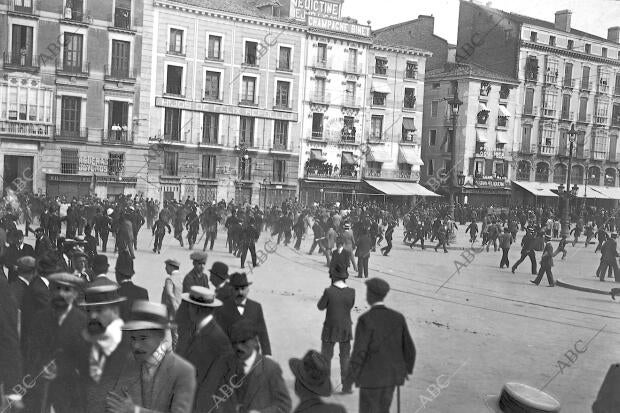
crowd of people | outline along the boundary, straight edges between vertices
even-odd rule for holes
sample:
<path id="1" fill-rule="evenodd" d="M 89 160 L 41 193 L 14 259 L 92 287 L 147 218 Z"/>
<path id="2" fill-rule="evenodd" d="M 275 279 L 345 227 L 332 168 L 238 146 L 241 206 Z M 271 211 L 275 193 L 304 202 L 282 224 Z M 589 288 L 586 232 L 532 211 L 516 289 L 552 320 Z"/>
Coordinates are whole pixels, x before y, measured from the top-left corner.
<path id="1" fill-rule="evenodd" d="M 225 230 L 227 252 L 240 259 L 240 268 L 259 266 L 255 245 L 262 233 L 299 251 L 303 239 L 310 233 L 312 244 L 307 254 L 322 253 L 331 280 L 317 304 L 318 310 L 326 312 L 321 338 L 321 350 L 309 350 L 303 358 L 292 358 L 288 364 L 295 378 L 294 390 L 300 401 L 294 412 L 345 412 L 343 406 L 327 404 L 320 399 L 338 391 L 350 395 L 354 385 L 359 387 L 359 412 L 388 412 L 396 389 L 413 372 L 416 350 L 404 317 L 383 304 L 391 286 L 381 278 L 369 278 L 369 260 L 374 252 L 389 257 L 396 228 L 401 227 L 404 243 L 411 248 L 438 240 L 433 249 L 446 251 L 460 229 L 468 233 L 472 246 L 480 240 L 482 249 L 503 250 L 499 266 L 514 271 L 528 257 L 536 286 L 546 274 L 550 286 L 554 286 L 553 258 L 561 252 L 564 260 L 568 239 L 563 234 L 556 249 L 550 241 L 560 235 L 556 211 L 545 208 L 475 208 L 457 204 L 453 217 L 447 204 L 439 202 L 384 205 L 368 201 L 302 205 L 294 199 L 265 209 L 231 202 L 156 201 L 139 197 L 122 197 L 115 201 L 86 197 L 69 201 L 34 196 L 3 205 L 0 220 L 0 385 L 3 389 L 1 411 L 64 412 L 213 412 L 292 411 L 292 401 L 282 375 L 282 369 L 273 358 L 267 325 L 261 304 L 249 298 L 251 284 L 245 272 L 230 272 L 225 262 L 214 262 L 206 272 L 207 252 L 213 249 L 219 230 Z M 172 234 L 179 246 L 190 250 L 191 272 L 180 274 L 181 262 L 166 258 L 161 300 L 150 298 L 147 290 L 132 281 L 140 231 L 145 225 L 151 237 L 152 254 L 161 254 L 165 233 Z M 605 282 L 605 273 L 619 281 L 616 237 L 617 214 L 599 209 L 574 216 L 573 245 L 585 234 L 587 247 L 595 235 L 602 258 L 595 275 Z M 365 278 L 369 310 L 359 317 L 354 332 L 351 312 L 355 305 L 355 290 L 346 284 L 351 266 L 358 278 Z M 339 343 L 341 384 L 334 388 L 330 380 L 335 343 Z M 510 268 L 508 252 L 522 230 L 520 259 Z M 118 254 L 112 280 L 107 254 L 109 235 L 115 239 L 109 250 Z M 29 232 L 36 234 L 34 247 L 24 242 Z M 538 268 L 535 251 L 543 251 Z"/>

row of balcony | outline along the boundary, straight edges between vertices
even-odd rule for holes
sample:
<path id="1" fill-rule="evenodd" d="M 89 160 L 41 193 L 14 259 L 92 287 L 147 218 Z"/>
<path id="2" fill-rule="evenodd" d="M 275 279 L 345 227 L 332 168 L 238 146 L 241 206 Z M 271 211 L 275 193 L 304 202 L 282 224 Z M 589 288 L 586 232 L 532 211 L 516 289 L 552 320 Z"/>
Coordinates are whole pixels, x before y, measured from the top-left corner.
<path id="1" fill-rule="evenodd" d="M 612 93 L 612 88 L 610 84 L 609 80 L 601 79 L 596 83 L 588 79 L 582 79 L 564 78 L 560 77 L 556 74 L 545 74 L 543 78 L 542 83 L 553 86 L 560 86 L 565 88 L 578 89 L 585 92 L 594 92 L 602 94 L 608 94 Z M 538 79 L 538 73 L 526 72 L 526 82 L 536 82 Z M 613 95 L 620 95 L 620 88 L 616 87 L 613 90 Z"/>
<path id="2" fill-rule="evenodd" d="M 345 172 L 335 169 L 331 174 L 323 171 L 320 171 L 311 167 L 307 167 L 304 173 L 305 178 L 333 180 L 354 180 L 362 178 L 367 179 L 383 179 L 407 181 L 419 181 L 420 175 L 419 171 L 399 170 L 386 170 L 374 168 L 363 168 L 361 175 L 355 170 L 345 171 Z"/>
<path id="3" fill-rule="evenodd" d="M 522 155 L 531 155 L 567 157 L 569 154 L 569 148 L 565 146 L 556 147 L 556 146 L 537 144 L 530 145 L 523 145 L 518 152 Z M 594 150 L 580 146 L 578 146 L 573 149 L 573 158 L 583 160 L 589 159 L 595 161 L 619 162 L 615 153 L 606 151 L 600 151 Z"/>
<path id="4" fill-rule="evenodd" d="M 538 116 L 550 118 L 554 118 L 559 114 L 560 120 L 585 123 L 593 123 L 604 126 L 609 124 L 611 117 L 611 126 L 620 126 L 620 116 L 596 115 L 580 113 L 577 117 L 574 111 L 560 110 L 552 109 L 548 108 L 530 107 L 525 106 L 523 110 L 523 115 L 534 116 Z"/>
<path id="5" fill-rule="evenodd" d="M 332 131 L 324 130 L 322 131 L 316 130 L 311 132 L 310 140 L 314 141 L 347 144 L 354 144 L 358 145 L 362 143 L 356 140 L 357 133 L 354 131 Z M 374 131 L 367 131 L 365 135 L 366 140 L 370 143 L 381 143 L 390 142 L 391 140 L 387 135 Z M 420 144 L 421 141 L 418 135 L 407 135 L 401 137 L 399 143 L 408 144 Z"/>
<path id="6" fill-rule="evenodd" d="M 89 134 L 89 128 L 85 127 L 72 130 L 55 126 L 48 123 L 43 123 L 16 121 L 0 121 L 0 135 L 7 135 L 13 137 L 19 137 L 43 140 L 55 139 L 56 140 L 87 141 Z M 103 132 L 102 141 L 108 143 L 129 144 L 133 144 L 134 138 L 133 131 L 113 128 Z"/>

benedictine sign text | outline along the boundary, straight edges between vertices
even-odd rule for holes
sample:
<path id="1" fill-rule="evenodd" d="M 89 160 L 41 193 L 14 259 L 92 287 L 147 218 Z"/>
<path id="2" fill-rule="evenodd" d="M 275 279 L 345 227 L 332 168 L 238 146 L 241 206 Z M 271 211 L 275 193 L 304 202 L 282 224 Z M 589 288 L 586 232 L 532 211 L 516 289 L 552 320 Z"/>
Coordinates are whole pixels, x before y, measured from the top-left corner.
<path id="1" fill-rule="evenodd" d="M 311 16 L 307 16 L 307 23 L 309 27 L 322 29 L 340 32 L 353 35 L 368 37 L 370 36 L 371 30 L 370 26 L 366 26 L 330 19 L 322 18 Z"/>
<path id="2" fill-rule="evenodd" d="M 305 20 L 307 15 L 337 19 L 340 19 L 342 1 L 307 0 L 291 0 L 291 8 L 290 13 L 291 17 L 300 20 Z"/>

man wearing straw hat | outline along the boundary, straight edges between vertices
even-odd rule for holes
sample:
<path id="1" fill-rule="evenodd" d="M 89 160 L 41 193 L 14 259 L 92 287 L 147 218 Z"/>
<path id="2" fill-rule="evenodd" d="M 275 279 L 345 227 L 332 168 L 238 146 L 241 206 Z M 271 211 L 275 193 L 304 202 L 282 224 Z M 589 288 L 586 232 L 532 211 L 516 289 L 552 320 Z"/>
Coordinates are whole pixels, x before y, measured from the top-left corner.
<path id="1" fill-rule="evenodd" d="M 129 321 L 121 328 L 128 334 L 134 359 L 140 364 L 140 374 L 136 378 L 134 388 L 119 392 L 111 391 L 106 400 L 106 408 L 108 413 L 142 412 L 183 413 L 191 413 L 196 388 L 195 369 L 191 364 L 176 354 L 171 350 L 169 342 L 165 340 L 166 330 L 170 327 L 168 313 L 165 305 L 141 300 L 137 300 L 133 304 Z M 139 399 L 133 399 L 130 393 L 139 394 Z"/>
<path id="2" fill-rule="evenodd" d="M 82 335 L 86 342 L 85 347 L 81 353 L 81 376 L 85 388 L 86 404 L 86 412 L 91 413 L 104 413 L 106 397 L 110 391 L 114 391 L 118 394 L 122 394 L 122 389 L 130 389 L 140 373 L 140 367 L 132 356 L 129 341 L 123 338 L 122 327 L 124 323 L 120 316 L 120 304 L 127 299 L 119 295 L 117 285 L 104 285 L 86 288 L 84 300 L 80 305 L 87 311 L 87 326 Z"/>
<path id="3" fill-rule="evenodd" d="M 182 294 L 182 300 L 187 303 L 189 316 L 194 332 L 187 340 L 180 340 L 177 350 L 178 354 L 188 360 L 196 369 L 196 393 L 194 407 L 195 412 L 209 412 L 215 407 L 213 398 L 222 384 L 225 371 L 225 358 L 234 353 L 231 344 L 226 334 L 218 324 L 213 315 L 214 310 L 221 306 L 222 302 L 215 297 L 215 292 L 205 287 L 193 286 L 190 291 Z"/>

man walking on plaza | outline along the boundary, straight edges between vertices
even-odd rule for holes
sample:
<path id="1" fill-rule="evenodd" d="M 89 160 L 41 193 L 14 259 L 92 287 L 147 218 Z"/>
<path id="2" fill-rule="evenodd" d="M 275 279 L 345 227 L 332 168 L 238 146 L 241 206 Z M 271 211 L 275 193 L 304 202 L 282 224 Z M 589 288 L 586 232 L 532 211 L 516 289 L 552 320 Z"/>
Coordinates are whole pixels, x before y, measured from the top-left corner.
<path id="1" fill-rule="evenodd" d="M 345 385 L 350 386 L 353 382 L 360 388 L 359 413 L 389 413 L 395 387 L 403 385 L 406 377 L 412 374 L 416 355 L 416 350 L 408 329 L 405 318 L 402 314 L 387 308 L 383 302 L 390 288 L 387 282 L 379 278 L 372 278 L 366 281 L 367 291 L 367 300 L 371 309 L 359 317 L 356 327 L 353 351 L 351 356 L 348 377 Z"/>
<path id="2" fill-rule="evenodd" d="M 499 235 L 499 245 L 502 250 L 502 257 L 500 263 L 500 269 L 504 267 L 509 268 L 509 260 L 508 255 L 509 251 L 512 241 L 512 236 L 509 231 L 509 227 L 505 227 L 503 233 Z"/>
<path id="3" fill-rule="evenodd" d="M 330 371 L 335 344 L 339 344 L 340 373 L 343 386 L 342 392 L 346 394 L 351 393 L 351 384 L 346 382 L 347 372 L 351 350 L 352 328 L 351 311 L 355 302 L 355 289 L 347 286 L 345 281 L 348 277 L 346 270 L 341 264 L 329 275 L 332 281 L 332 285 L 325 289 L 322 296 L 317 304 L 317 308 L 321 311 L 326 310 L 326 315 L 321 336 L 322 343 L 321 352 L 328 362 Z"/>
<path id="4" fill-rule="evenodd" d="M 535 280 L 530 280 L 531 284 L 532 283 L 538 286 L 541 281 L 544 273 L 546 273 L 548 282 L 550 287 L 554 287 L 555 283 L 552 272 L 553 262 L 553 247 L 551 243 L 551 238 L 549 235 L 545 235 L 546 246 L 545 245 L 541 259 L 539 272 Z"/>
<path id="5" fill-rule="evenodd" d="M 165 220 L 161 217 L 156 221 L 152 227 L 152 233 L 154 237 L 154 242 L 153 253 L 161 253 L 162 242 L 165 235 L 167 228 L 168 234 L 172 233 L 171 228 Z"/>
<path id="6" fill-rule="evenodd" d="M 165 261 L 165 270 L 167 275 L 161 297 L 161 303 L 165 305 L 169 316 L 171 320 L 175 320 L 177 312 L 181 304 L 183 288 L 183 277 L 179 271 L 180 265 L 178 261 L 173 259 L 169 259 Z M 178 331 L 177 326 L 171 326 L 170 331 L 173 351 L 174 349 L 175 351 L 178 340 Z"/>
<path id="7" fill-rule="evenodd" d="M 529 257 L 531 264 L 531 272 L 533 276 L 537 274 L 536 270 L 537 266 L 534 248 L 536 240 L 534 236 L 533 229 L 528 229 L 526 234 L 523 238 L 521 244 L 522 248 L 521 255 L 520 259 L 512 266 L 512 273 L 514 274 L 519 265 L 524 261 L 526 257 Z"/>
<path id="8" fill-rule="evenodd" d="M 355 253 L 356 258 L 357 256 L 358 278 L 362 278 L 362 276 L 368 279 L 368 268 L 371 246 L 371 241 L 368 233 L 367 228 L 362 228 L 357 242 L 357 247 Z"/>
<path id="9" fill-rule="evenodd" d="M 601 282 L 605 282 L 605 274 L 608 269 L 613 269 L 614 276 L 617 281 L 620 275 L 617 260 L 618 255 L 617 248 L 617 233 L 612 233 L 610 238 L 606 240 L 601 248 L 601 252 L 602 254 L 599 266 L 596 273 Z"/>

